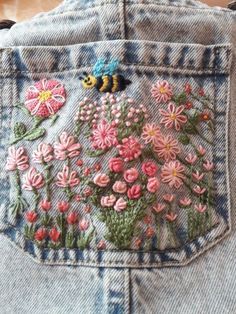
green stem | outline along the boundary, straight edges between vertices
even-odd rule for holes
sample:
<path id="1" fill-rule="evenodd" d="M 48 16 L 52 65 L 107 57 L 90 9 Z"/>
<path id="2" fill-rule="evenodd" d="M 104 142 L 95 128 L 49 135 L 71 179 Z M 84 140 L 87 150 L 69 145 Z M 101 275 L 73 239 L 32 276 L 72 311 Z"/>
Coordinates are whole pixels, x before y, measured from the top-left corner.
<path id="1" fill-rule="evenodd" d="M 44 164 L 45 176 L 46 181 L 45 179 L 46 184 L 45 187 L 46 191 L 46 195 L 47 201 L 51 201 L 51 195 L 50 186 L 53 179 L 52 177 L 51 179 L 51 171 L 52 165 Z"/>
<path id="2" fill-rule="evenodd" d="M 40 195 L 38 192 L 39 191 L 35 188 L 33 188 L 33 191 L 35 198 L 34 202 L 35 200 L 35 211 L 37 208 L 39 203 Z"/>

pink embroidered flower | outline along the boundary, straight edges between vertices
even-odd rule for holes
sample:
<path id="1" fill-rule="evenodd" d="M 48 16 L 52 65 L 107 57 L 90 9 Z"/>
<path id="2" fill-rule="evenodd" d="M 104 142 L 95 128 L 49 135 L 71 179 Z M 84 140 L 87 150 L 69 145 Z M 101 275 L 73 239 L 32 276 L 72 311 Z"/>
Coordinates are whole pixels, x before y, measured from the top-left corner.
<path id="1" fill-rule="evenodd" d="M 121 181 L 116 181 L 113 186 L 112 188 L 114 192 L 119 193 L 121 194 L 126 192 L 127 190 L 127 184 L 125 182 Z"/>
<path id="2" fill-rule="evenodd" d="M 138 179 L 139 174 L 137 169 L 135 168 L 129 168 L 131 169 L 127 169 L 124 173 L 124 178 L 126 182 L 131 183 L 132 183 Z"/>
<path id="3" fill-rule="evenodd" d="M 204 173 L 200 173 L 199 171 L 196 171 L 192 173 L 192 176 L 194 180 L 198 182 L 202 180 L 204 177 Z"/>
<path id="4" fill-rule="evenodd" d="M 185 159 L 188 163 L 192 165 L 196 162 L 198 157 L 197 156 L 190 153 L 189 153 Z"/>
<path id="5" fill-rule="evenodd" d="M 156 84 L 153 84 L 151 91 L 152 96 L 154 97 L 158 104 L 159 103 L 165 103 L 170 100 L 173 94 L 172 88 L 168 82 L 164 80 L 165 81 L 157 81 Z"/>
<path id="6" fill-rule="evenodd" d="M 43 187 L 45 183 L 44 179 L 42 174 L 38 172 L 37 171 L 35 168 L 31 167 L 27 173 L 23 176 L 23 182 L 24 182 L 22 186 L 23 189 L 30 191 L 37 189 L 39 189 Z"/>
<path id="7" fill-rule="evenodd" d="M 197 185 L 197 186 L 193 188 L 193 190 L 196 194 L 201 195 L 205 193 L 206 189 L 207 188 L 201 188 L 201 187 Z"/>
<path id="8" fill-rule="evenodd" d="M 214 166 L 214 164 L 208 160 L 203 163 L 203 168 L 206 170 L 204 171 L 209 171 L 213 170 Z"/>
<path id="9" fill-rule="evenodd" d="M 28 222 L 33 224 L 34 223 L 37 221 L 38 217 L 37 213 L 36 213 L 33 211 L 29 211 L 25 213 L 25 217 L 27 221 Z"/>
<path id="10" fill-rule="evenodd" d="M 169 203 L 173 202 L 174 198 L 175 200 L 175 195 L 171 194 L 164 194 L 163 196 L 163 200 Z"/>
<path id="11" fill-rule="evenodd" d="M 109 124 L 105 119 L 98 124 L 94 126 L 92 133 L 92 139 L 91 137 L 93 148 L 98 149 L 104 150 L 117 145 L 118 143 L 117 136 L 118 134 L 116 126 L 112 124 Z"/>
<path id="12" fill-rule="evenodd" d="M 110 195 L 108 196 L 103 196 L 101 199 L 101 206 L 104 207 L 112 207 L 116 201 L 116 197 L 114 195 Z"/>
<path id="13" fill-rule="evenodd" d="M 146 230 L 145 235 L 146 233 L 146 237 L 150 239 L 151 238 L 155 235 L 155 231 L 154 228 L 149 226 Z"/>
<path id="14" fill-rule="evenodd" d="M 159 214 L 160 213 L 164 210 L 166 206 L 164 204 L 158 203 L 154 206 L 153 205 L 153 210 L 154 212 Z"/>
<path id="15" fill-rule="evenodd" d="M 54 144 L 55 154 L 55 158 L 59 160 L 65 160 L 68 158 L 72 158 L 77 156 L 80 154 L 80 150 L 81 146 L 80 144 L 76 142 L 76 140 L 74 136 L 69 136 L 67 132 L 63 132 L 60 136 L 59 138 L 59 142 L 57 142 Z"/>
<path id="16" fill-rule="evenodd" d="M 109 160 L 109 168 L 112 172 L 119 173 L 123 171 L 124 167 L 124 163 L 122 159 L 120 158 L 113 158 Z"/>
<path id="17" fill-rule="evenodd" d="M 46 238 L 48 234 L 47 235 L 47 230 L 44 228 L 40 228 L 35 232 L 34 236 L 35 240 L 40 242 L 46 239 Z"/>
<path id="18" fill-rule="evenodd" d="M 159 182 L 158 178 L 154 177 L 150 178 L 148 180 L 147 186 L 147 190 L 151 193 L 156 193 L 160 186 L 160 182 Z"/>
<path id="19" fill-rule="evenodd" d="M 71 171 L 70 173 L 70 170 L 68 166 L 64 165 L 63 168 L 63 170 L 57 174 L 57 178 L 56 185 L 59 187 L 65 187 L 63 188 L 69 187 L 73 187 L 77 185 L 79 185 L 80 181 L 77 175 L 77 172 L 75 171 Z"/>
<path id="20" fill-rule="evenodd" d="M 176 155 L 180 153 L 180 149 L 179 146 L 178 141 L 172 138 L 173 137 L 169 135 L 161 137 L 159 140 L 157 140 L 154 145 L 154 150 L 158 155 L 158 157 L 164 159 L 166 162 L 172 160 L 176 159 Z"/>
<path id="21" fill-rule="evenodd" d="M 92 188 L 88 187 L 86 187 L 83 191 L 83 195 L 84 197 L 88 197 L 92 195 L 93 193 L 93 192 Z"/>
<path id="22" fill-rule="evenodd" d="M 89 228 L 90 222 L 84 218 L 82 218 L 79 222 L 79 227 L 80 231 L 85 231 Z"/>
<path id="23" fill-rule="evenodd" d="M 167 221 L 172 222 L 174 222 L 176 220 L 177 216 L 177 214 L 176 214 L 172 212 L 168 214 L 167 213 L 165 217 Z"/>
<path id="24" fill-rule="evenodd" d="M 49 234 L 49 238 L 50 236 L 51 241 L 55 243 L 59 241 L 61 234 L 57 229 L 58 228 L 54 227 L 50 230 Z"/>
<path id="25" fill-rule="evenodd" d="M 47 212 L 51 209 L 51 202 L 46 200 L 42 200 L 39 205 L 42 211 Z"/>
<path id="26" fill-rule="evenodd" d="M 155 163 L 151 161 L 146 161 L 148 162 L 143 162 L 141 168 L 143 173 L 146 174 L 146 175 L 151 177 L 156 175 L 158 168 L 158 167 Z"/>
<path id="27" fill-rule="evenodd" d="M 94 184 L 99 186 L 101 187 L 105 187 L 110 183 L 110 179 L 109 176 L 104 173 L 98 173 L 94 178 L 93 180 Z"/>
<path id="28" fill-rule="evenodd" d="M 146 124 L 143 128 L 141 138 L 144 140 L 145 144 L 152 143 L 154 144 L 157 139 L 161 136 L 160 127 L 156 126 L 153 122 L 152 124 Z"/>
<path id="29" fill-rule="evenodd" d="M 127 208 L 127 203 L 123 198 L 119 198 L 116 202 L 116 204 L 114 206 L 115 211 L 120 212 L 121 212 Z"/>
<path id="30" fill-rule="evenodd" d="M 200 156 L 204 156 L 206 152 L 206 149 L 202 146 L 200 145 L 197 150 L 198 150 L 198 152 Z"/>
<path id="31" fill-rule="evenodd" d="M 68 211 L 70 207 L 70 204 L 66 201 L 61 201 L 57 204 L 57 208 L 60 213 L 64 213 Z"/>
<path id="32" fill-rule="evenodd" d="M 67 219 L 66 219 L 68 224 L 70 225 L 74 225 L 77 224 L 78 220 L 78 213 L 76 212 L 72 212 L 68 214 Z"/>
<path id="33" fill-rule="evenodd" d="M 142 191 L 142 187 L 139 185 L 133 185 L 130 189 L 129 187 L 127 194 L 129 199 L 139 199 L 141 197 Z"/>
<path id="34" fill-rule="evenodd" d="M 171 188 L 173 187 L 177 189 L 181 187 L 183 185 L 183 181 L 185 178 L 185 174 L 184 176 L 185 169 L 183 165 L 178 161 L 171 161 L 169 162 L 164 164 L 164 165 L 162 168 L 162 174 L 161 172 L 162 182 L 164 183 L 168 183 Z"/>
<path id="35" fill-rule="evenodd" d="M 123 157 L 125 162 L 131 161 L 138 158 L 141 155 L 142 151 L 142 147 L 138 140 L 132 136 L 125 138 L 122 140 L 122 144 L 117 146 L 118 150 L 119 148 L 119 153 L 121 157 Z"/>
<path id="36" fill-rule="evenodd" d="M 191 199 L 190 199 L 186 197 L 182 199 L 181 198 L 179 202 L 181 206 L 186 207 L 190 206 L 192 203 Z"/>
<path id="37" fill-rule="evenodd" d="M 26 98 L 25 105 L 27 109 L 32 113 L 30 114 L 45 118 L 55 114 L 64 104 L 66 99 L 65 98 L 65 90 L 62 84 L 55 80 L 50 80 L 42 79 L 41 81 L 37 82 L 32 86 L 29 87 L 26 93 Z"/>
<path id="38" fill-rule="evenodd" d="M 102 250 L 106 249 L 106 242 L 104 240 L 100 240 L 98 244 L 97 243 L 97 248 L 98 250 Z"/>
<path id="39" fill-rule="evenodd" d="M 192 93 L 192 88 L 190 84 L 188 83 L 186 83 L 185 86 L 185 91 L 187 95 L 188 93 L 188 95 Z"/>
<path id="40" fill-rule="evenodd" d="M 53 158 L 53 147 L 49 144 L 44 143 L 40 143 L 38 146 L 37 150 L 33 151 L 32 158 L 33 158 L 33 162 L 38 163 L 46 163 L 50 162 Z"/>
<path id="41" fill-rule="evenodd" d="M 160 123 L 164 124 L 166 128 L 175 128 L 178 132 L 181 128 L 182 124 L 185 124 L 187 121 L 187 117 L 183 114 L 182 113 L 184 110 L 185 109 L 183 105 L 176 107 L 174 103 L 169 103 L 168 108 L 168 110 L 160 109 L 159 110 L 160 113 L 163 117 Z"/>
<path id="42" fill-rule="evenodd" d="M 200 204 L 194 206 L 195 210 L 199 212 L 199 213 L 203 213 L 207 210 L 207 206 L 200 203 Z"/>
<path id="43" fill-rule="evenodd" d="M 13 171 L 17 169 L 22 171 L 27 169 L 29 167 L 28 158 L 28 157 L 24 148 L 22 147 L 17 148 L 14 146 L 12 146 L 8 148 L 8 155 L 7 159 L 6 170 L 11 171 Z"/>

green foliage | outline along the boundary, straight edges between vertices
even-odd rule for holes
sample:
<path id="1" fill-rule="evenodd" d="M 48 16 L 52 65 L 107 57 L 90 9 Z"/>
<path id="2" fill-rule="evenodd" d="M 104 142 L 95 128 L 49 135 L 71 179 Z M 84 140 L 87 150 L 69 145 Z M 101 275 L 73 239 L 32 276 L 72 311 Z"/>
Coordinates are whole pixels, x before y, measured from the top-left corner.
<path id="1" fill-rule="evenodd" d="M 29 132 L 28 131 L 25 137 L 24 135 L 24 139 L 28 141 L 33 141 L 43 136 L 44 136 L 44 135 L 46 131 L 44 128 L 36 128 Z"/>
<path id="2" fill-rule="evenodd" d="M 178 138 L 179 142 L 183 144 L 184 145 L 188 145 L 190 143 L 190 139 L 187 135 L 183 134 L 184 135 L 180 135 Z"/>
<path id="3" fill-rule="evenodd" d="M 24 123 L 18 122 L 16 123 L 15 123 L 14 127 L 14 131 L 13 129 L 15 137 L 17 138 L 22 136 L 26 133 L 27 129 Z"/>

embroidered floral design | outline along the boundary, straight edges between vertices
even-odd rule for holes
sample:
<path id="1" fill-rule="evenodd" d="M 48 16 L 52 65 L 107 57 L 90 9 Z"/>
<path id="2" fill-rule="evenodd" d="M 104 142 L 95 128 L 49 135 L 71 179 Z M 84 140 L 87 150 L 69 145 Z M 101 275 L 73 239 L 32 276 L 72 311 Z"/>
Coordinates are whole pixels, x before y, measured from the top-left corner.
<path id="1" fill-rule="evenodd" d="M 54 143 L 55 158 L 59 160 L 65 160 L 68 158 L 72 158 L 77 157 L 80 153 L 81 144 L 77 143 L 75 137 L 71 136 L 68 135 L 67 132 L 63 132 L 59 137 L 59 142 Z"/>

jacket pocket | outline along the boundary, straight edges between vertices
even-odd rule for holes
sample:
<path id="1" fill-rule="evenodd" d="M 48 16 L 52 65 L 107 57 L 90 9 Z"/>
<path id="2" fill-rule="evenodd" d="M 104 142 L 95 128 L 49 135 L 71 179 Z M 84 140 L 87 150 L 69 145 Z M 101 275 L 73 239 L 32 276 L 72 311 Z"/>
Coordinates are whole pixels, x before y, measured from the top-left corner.
<path id="1" fill-rule="evenodd" d="M 63 47 L 25 47 L 1 51 L 2 60 L 1 81 L 2 122 L 1 151 L 2 168 L 1 183 L 1 228 L 3 233 L 38 261 L 52 265 L 67 264 L 115 267 L 155 267 L 184 265 L 216 244 L 230 232 L 230 203 L 228 161 L 228 120 L 231 49 L 229 45 L 209 46 L 122 40 Z"/>

